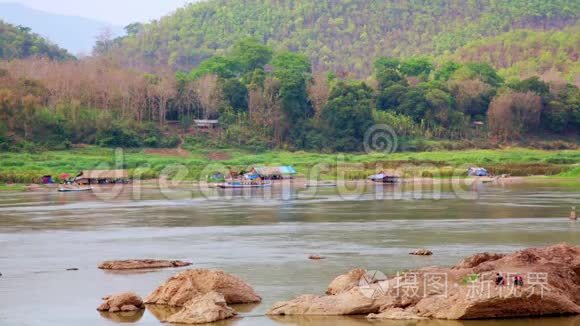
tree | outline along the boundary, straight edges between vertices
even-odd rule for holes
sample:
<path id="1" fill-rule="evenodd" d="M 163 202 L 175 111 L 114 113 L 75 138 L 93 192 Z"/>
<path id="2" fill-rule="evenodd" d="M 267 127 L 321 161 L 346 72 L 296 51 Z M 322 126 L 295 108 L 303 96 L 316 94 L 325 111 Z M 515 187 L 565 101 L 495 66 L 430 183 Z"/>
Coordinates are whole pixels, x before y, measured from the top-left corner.
<path id="1" fill-rule="evenodd" d="M 549 85 L 541 80 L 536 76 L 535 76 L 522 80 L 517 80 L 509 83 L 507 86 L 515 91 L 520 92 L 529 92 L 527 91 L 533 92 L 542 97 L 545 101 L 549 100 L 550 94 L 550 89 Z"/>
<path id="2" fill-rule="evenodd" d="M 454 74 L 452 75 L 452 79 L 460 81 L 465 80 L 470 80 L 477 79 L 494 87 L 498 87 L 503 84 L 504 81 L 493 67 L 486 63 L 475 63 L 467 63 L 460 68 L 456 70 Z"/>
<path id="3" fill-rule="evenodd" d="M 278 78 L 280 74 L 285 74 L 290 71 L 293 72 L 305 74 L 311 74 L 311 64 L 309 59 L 306 55 L 287 51 L 275 55 L 271 63 L 274 69 L 274 73 Z"/>
<path id="4" fill-rule="evenodd" d="M 320 116 L 321 113 L 328 100 L 330 94 L 328 75 L 323 73 L 316 73 L 313 77 L 311 82 L 308 87 L 308 95 L 317 116 Z"/>
<path id="5" fill-rule="evenodd" d="M 286 124 L 284 129 L 283 138 L 291 142 L 300 148 L 305 144 L 304 129 L 306 121 L 313 116 L 314 112 L 308 98 L 307 91 L 307 86 L 311 77 L 311 68 L 309 59 L 305 55 L 289 52 L 284 52 L 275 56 L 272 61 L 272 65 L 274 69 L 274 74 L 280 82 L 279 97 Z"/>
<path id="6" fill-rule="evenodd" d="M 382 71 L 389 69 L 398 70 L 401 64 L 401 63 L 400 59 L 396 58 L 388 57 L 381 57 L 375 60 L 373 67 L 374 67 L 375 72 Z"/>
<path id="7" fill-rule="evenodd" d="M 490 130 L 493 134 L 505 140 L 519 138 L 538 127 L 540 120 L 542 105 L 541 97 L 532 92 L 521 93 L 509 91 L 495 97 L 491 103 L 488 113 L 488 122 Z"/>
<path id="8" fill-rule="evenodd" d="M 416 122 L 420 122 L 424 118 L 430 107 L 429 103 L 425 97 L 425 91 L 419 87 L 411 87 L 408 92 L 407 92 L 401 97 L 400 104 L 398 108 L 399 113 L 407 115 L 413 118 Z"/>
<path id="9" fill-rule="evenodd" d="M 247 112 L 248 108 L 248 89 L 238 80 L 234 78 L 223 80 L 222 91 L 225 99 L 233 109 L 237 112 Z"/>
<path id="10" fill-rule="evenodd" d="M 455 81 L 449 81 L 449 88 L 454 97 L 457 110 L 470 116 L 474 119 L 485 119 L 489 105 L 495 93 L 495 89 L 478 79 L 473 80 Z"/>
<path id="11" fill-rule="evenodd" d="M 140 31 L 144 28 L 143 24 L 138 22 L 134 22 L 136 23 L 132 23 L 124 27 L 125 32 L 130 36 L 134 36 L 138 35 Z"/>
<path id="12" fill-rule="evenodd" d="M 222 78 L 231 78 L 236 76 L 239 70 L 238 66 L 237 66 L 235 61 L 230 58 L 221 56 L 214 56 L 204 61 L 195 69 L 190 72 L 189 77 L 192 81 L 208 74 L 213 74 L 218 76 Z"/>
<path id="13" fill-rule="evenodd" d="M 391 110 L 397 110 L 400 105 L 403 98 L 409 89 L 401 84 L 396 83 L 381 91 L 377 100 L 377 108 L 384 111 Z"/>
<path id="14" fill-rule="evenodd" d="M 425 79 L 428 77 L 430 73 L 433 69 L 433 65 L 430 58 L 425 57 L 412 57 L 402 61 L 399 69 L 402 74 L 406 76 L 412 76 L 421 77 Z"/>
<path id="15" fill-rule="evenodd" d="M 272 58 L 272 49 L 261 43 L 256 38 L 247 38 L 238 42 L 234 45 L 230 55 L 233 61 L 234 61 L 238 64 L 239 68 L 242 72 L 250 72 L 264 67 Z"/>
<path id="16" fill-rule="evenodd" d="M 350 85 L 344 82 L 340 82 L 333 87 L 330 95 L 329 100 L 322 113 L 321 120 L 325 129 L 326 137 L 329 141 L 329 146 L 334 146 L 334 149 L 341 151 L 350 151 L 359 150 L 363 147 L 364 137 L 367 130 L 373 125 L 373 120 L 372 109 L 374 105 L 373 93 L 372 89 L 363 83 Z"/>
<path id="17" fill-rule="evenodd" d="M 194 87 L 195 91 L 199 96 L 199 100 L 203 111 L 200 117 L 205 119 L 212 118 L 217 118 L 218 113 L 221 103 L 223 96 L 222 90 L 219 83 L 219 77 L 215 75 L 207 74 L 202 77 L 194 81 Z"/>
<path id="18" fill-rule="evenodd" d="M 434 77 L 436 80 L 445 81 L 449 80 L 451 77 L 455 72 L 456 71 L 462 67 L 462 65 L 458 63 L 450 61 L 444 64 L 438 69 L 436 71 Z"/>
<path id="19" fill-rule="evenodd" d="M 577 132 L 580 128 L 580 90 L 575 85 L 567 84 L 560 88 L 554 87 L 554 91 L 551 92 L 551 100 L 547 103 L 542 111 L 541 123 L 544 128 L 553 132 L 562 133 L 569 130 Z"/>
<path id="20" fill-rule="evenodd" d="M 407 80 L 396 70 L 390 68 L 386 68 L 388 69 L 379 70 L 375 72 L 376 77 L 379 84 L 379 90 L 383 90 L 395 84 L 399 84 L 404 86 L 408 86 Z"/>

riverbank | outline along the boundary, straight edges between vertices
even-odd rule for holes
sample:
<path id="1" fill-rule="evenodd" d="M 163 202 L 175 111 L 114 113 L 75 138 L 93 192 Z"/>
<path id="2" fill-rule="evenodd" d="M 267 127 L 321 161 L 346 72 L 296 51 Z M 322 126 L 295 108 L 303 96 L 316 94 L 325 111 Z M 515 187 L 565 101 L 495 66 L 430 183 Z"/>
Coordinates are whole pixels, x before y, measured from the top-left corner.
<path id="1" fill-rule="evenodd" d="M 321 179 L 325 180 L 340 179 L 352 180 L 363 179 L 379 170 L 401 171 L 408 177 L 446 178 L 464 176 L 467 166 L 483 166 L 495 175 L 508 174 L 512 176 L 542 175 L 569 178 L 580 178 L 580 150 L 561 150 L 551 151 L 517 148 L 509 148 L 498 150 L 486 150 L 384 153 L 356 154 L 328 154 L 305 152 L 272 151 L 261 153 L 254 153 L 229 149 L 216 151 L 206 150 L 197 150 L 193 152 L 180 152 L 173 156 L 171 151 L 161 153 L 145 150 L 131 150 L 117 151 L 109 149 L 90 146 L 66 151 L 49 151 L 38 153 L 0 153 L 0 183 L 33 183 L 44 175 L 58 176 L 63 173 L 74 174 L 87 169 L 106 169 L 119 168 L 128 169 L 133 177 L 143 179 L 154 179 L 165 171 L 170 174 L 178 168 L 185 172 L 185 179 L 197 180 L 213 172 L 231 169 L 238 170 L 247 170 L 255 165 L 293 165 L 300 175 L 309 179 Z"/>

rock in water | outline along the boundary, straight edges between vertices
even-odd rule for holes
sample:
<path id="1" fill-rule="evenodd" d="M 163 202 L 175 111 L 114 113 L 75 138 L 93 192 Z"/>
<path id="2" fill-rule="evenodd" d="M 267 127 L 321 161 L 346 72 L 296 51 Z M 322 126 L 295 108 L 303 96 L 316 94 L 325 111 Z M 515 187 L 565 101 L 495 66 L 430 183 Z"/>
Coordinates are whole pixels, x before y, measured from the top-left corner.
<path id="1" fill-rule="evenodd" d="M 348 274 L 341 275 L 335 278 L 329 285 L 327 289 L 326 294 L 331 295 L 335 295 L 344 292 L 346 292 L 353 288 L 358 286 L 361 280 L 366 273 L 366 270 L 359 268 L 346 273 Z"/>
<path id="2" fill-rule="evenodd" d="M 192 298 L 184 307 L 182 310 L 168 318 L 167 322 L 171 323 L 190 324 L 198 324 L 209 323 L 230 318 L 236 315 L 235 310 L 227 306 L 226 300 L 222 294 L 215 292 L 210 292 L 205 294 L 201 294 Z"/>
<path id="3" fill-rule="evenodd" d="M 136 311 L 145 308 L 143 301 L 139 296 L 131 292 L 127 292 L 108 296 L 103 298 L 104 302 L 96 309 L 99 311 L 117 312 Z"/>
<path id="4" fill-rule="evenodd" d="M 333 283 L 349 285 L 340 287 L 331 283 L 329 292 L 333 294 L 325 296 L 304 295 L 290 301 L 276 303 L 267 314 L 274 315 L 353 315 L 370 314 L 369 318 L 386 319 L 480 319 L 580 314 L 580 247 L 563 244 L 549 247 L 527 249 L 508 255 L 485 253 L 466 258 L 454 268 L 429 267 L 404 273 L 375 283 L 363 282 L 347 291 L 338 290 L 350 287 L 355 281 L 344 282 L 341 280 L 352 280 L 352 275 L 359 274 L 357 270 L 336 279 Z M 507 280 L 505 286 L 495 286 L 495 278 L 498 272 Z M 516 286 L 514 280 L 516 275 L 523 276 L 523 285 Z"/>
<path id="5" fill-rule="evenodd" d="M 254 303 L 261 302 L 261 297 L 255 293 L 251 286 L 236 276 L 221 271 L 205 269 L 193 269 L 181 272 L 168 279 L 165 283 L 152 292 L 144 301 L 148 304 L 157 304 L 173 306 L 183 306 L 191 299 L 201 294 L 205 294 L 211 292 L 216 292 L 222 294 L 228 304 Z"/>
<path id="6" fill-rule="evenodd" d="M 418 249 L 410 253 L 410 255 L 423 256 L 429 256 L 433 255 L 433 252 L 427 249 Z"/>
<path id="7" fill-rule="evenodd" d="M 123 270 L 146 269 L 169 268 L 173 268 L 189 266 L 191 265 L 191 263 L 177 260 L 164 260 L 142 259 L 137 259 L 135 260 L 122 260 L 106 261 L 101 263 L 98 267 L 99 269 L 110 270 Z"/>

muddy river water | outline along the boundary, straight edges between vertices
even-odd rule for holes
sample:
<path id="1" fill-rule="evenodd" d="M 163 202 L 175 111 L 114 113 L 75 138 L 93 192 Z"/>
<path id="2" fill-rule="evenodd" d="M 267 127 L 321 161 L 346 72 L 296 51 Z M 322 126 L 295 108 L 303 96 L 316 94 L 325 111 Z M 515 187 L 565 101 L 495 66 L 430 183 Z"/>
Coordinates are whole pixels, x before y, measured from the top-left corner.
<path id="1" fill-rule="evenodd" d="M 135 315 L 102 315 L 95 310 L 104 294 L 133 290 L 144 297 L 177 270 L 146 271 L 138 273 L 113 273 L 95 268 L 102 260 L 136 258 L 181 259 L 193 262 L 194 267 L 221 269 L 239 276 L 252 285 L 264 300 L 260 305 L 236 307 L 243 317 L 215 325 L 286 325 L 485 326 L 563 325 L 580 326 L 580 317 L 481 321 L 368 321 L 363 317 L 270 318 L 263 315 L 273 303 L 307 293 L 322 294 L 333 277 L 357 267 L 383 271 L 388 274 L 411 268 L 433 265 L 453 265 L 466 256 L 481 251 L 509 252 L 523 248 L 566 242 L 580 245 L 580 222 L 574 223 L 567 219 L 571 206 L 580 204 L 580 188 L 576 185 L 538 182 L 521 184 L 484 184 L 468 187 L 459 195 L 450 187 L 368 186 L 357 190 L 328 188 L 308 191 L 296 186 L 251 191 L 227 190 L 189 191 L 183 187 L 160 191 L 150 186 L 137 193 L 130 188 L 112 197 L 102 188 L 102 193 L 0 192 L 0 325 L 117 325 L 122 322 L 140 325 L 160 325 L 158 318 L 171 312 L 151 309 Z M 409 251 L 425 247 L 436 253 L 430 257 L 409 257 Z M 326 256 L 325 260 L 311 261 L 306 258 L 311 254 Z"/>

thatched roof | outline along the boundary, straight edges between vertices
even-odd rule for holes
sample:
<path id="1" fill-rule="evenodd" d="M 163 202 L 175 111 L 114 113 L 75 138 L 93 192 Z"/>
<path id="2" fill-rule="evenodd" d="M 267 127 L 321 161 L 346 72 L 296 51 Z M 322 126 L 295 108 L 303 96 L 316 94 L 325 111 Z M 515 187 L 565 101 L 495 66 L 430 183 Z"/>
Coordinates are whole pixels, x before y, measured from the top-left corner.
<path id="1" fill-rule="evenodd" d="M 296 174 L 296 171 L 290 166 L 281 166 L 277 167 L 256 167 L 255 170 L 258 174 L 264 176 L 285 175 L 289 175 Z"/>
<path id="2" fill-rule="evenodd" d="M 123 179 L 128 178 L 129 175 L 127 170 L 86 170 L 82 171 L 78 178 L 83 179 Z"/>

